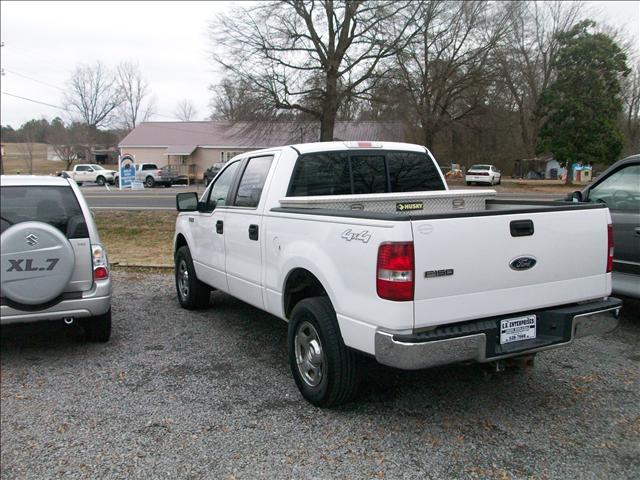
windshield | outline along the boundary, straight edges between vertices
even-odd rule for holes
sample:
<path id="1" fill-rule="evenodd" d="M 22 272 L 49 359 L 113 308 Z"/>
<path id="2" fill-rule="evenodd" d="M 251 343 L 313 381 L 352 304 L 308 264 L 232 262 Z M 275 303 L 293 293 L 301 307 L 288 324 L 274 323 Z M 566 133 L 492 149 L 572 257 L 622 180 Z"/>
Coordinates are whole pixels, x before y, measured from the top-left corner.
<path id="1" fill-rule="evenodd" d="M 92 164 L 91 167 L 95 170 L 105 170 L 102 166 L 94 164 Z"/>
<path id="2" fill-rule="evenodd" d="M 487 165 L 473 165 L 468 169 L 471 170 L 489 170 L 491 166 Z"/>

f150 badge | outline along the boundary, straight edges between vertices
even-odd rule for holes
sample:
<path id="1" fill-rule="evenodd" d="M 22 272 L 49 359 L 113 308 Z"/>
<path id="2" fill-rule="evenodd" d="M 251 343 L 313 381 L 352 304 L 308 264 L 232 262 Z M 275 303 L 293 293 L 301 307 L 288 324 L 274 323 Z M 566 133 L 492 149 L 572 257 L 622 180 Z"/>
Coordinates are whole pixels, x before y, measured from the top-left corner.
<path id="1" fill-rule="evenodd" d="M 352 232 L 350 228 L 342 233 L 341 238 L 342 238 L 350 242 L 354 240 L 363 242 L 364 243 L 368 243 L 371 238 L 371 234 L 367 231 L 357 232 Z"/>

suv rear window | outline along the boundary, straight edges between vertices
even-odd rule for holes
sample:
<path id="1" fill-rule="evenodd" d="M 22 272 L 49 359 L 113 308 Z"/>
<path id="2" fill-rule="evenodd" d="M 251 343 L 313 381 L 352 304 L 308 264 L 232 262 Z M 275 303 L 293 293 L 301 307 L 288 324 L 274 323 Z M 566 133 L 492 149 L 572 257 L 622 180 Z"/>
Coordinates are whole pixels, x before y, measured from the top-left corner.
<path id="1" fill-rule="evenodd" d="M 75 238 L 88 238 L 88 231 L 84 216 L 77 200 L 71 188 L 54 186 L 5 186 L 0 189 L 0 199 L 1 231 L 3 232 L 11 225 L 28 221 L 40 221 L 51 225 L 57 228 L 70 239 Z"/>
<path id="2" fill-rule="evenodd" d="M 361 151 L 340 151 L 336 152 L 325 152 L 301 155 L 296 162 L 287 196 L 313 196 L 399 192 L 410 192 L 444 190 L 445 188 L 439 173 L 433 162 L 425 153 L 398 151 L 365 152 Z"/>

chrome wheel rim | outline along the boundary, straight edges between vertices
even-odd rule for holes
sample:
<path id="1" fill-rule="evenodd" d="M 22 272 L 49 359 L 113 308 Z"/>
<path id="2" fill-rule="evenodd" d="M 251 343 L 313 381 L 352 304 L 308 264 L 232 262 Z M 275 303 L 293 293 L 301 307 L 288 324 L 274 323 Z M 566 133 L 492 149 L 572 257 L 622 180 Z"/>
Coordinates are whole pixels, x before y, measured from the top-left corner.
<path id="1" fill-rule="evenodd" d="M 179 262 L 178 273 L 178 288 L 181 296 L 183 300 L 187 300 L 189 293 L 189 274 L 185 259 Z"/>
<path id="2" fill-rule="evenodd" d="M 306 384 L 312 387 L 318 386 L 322 380 L 325 368 L 325 359 L 319 335 L 313 325 L 307 321 L 303 321 L 297 329 L 294 340 L 296 364 L 301 377 Z"/>

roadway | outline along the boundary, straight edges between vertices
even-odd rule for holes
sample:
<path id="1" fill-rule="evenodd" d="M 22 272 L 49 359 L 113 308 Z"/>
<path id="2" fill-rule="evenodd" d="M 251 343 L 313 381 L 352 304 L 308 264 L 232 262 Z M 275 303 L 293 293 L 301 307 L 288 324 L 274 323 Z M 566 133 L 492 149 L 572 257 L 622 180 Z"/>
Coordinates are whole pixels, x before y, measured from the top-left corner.
<path id="1" fill-rule="evenodd" d="M 136 191 L 124 190 L 119 190 L 113 187 L 83 186 L 81 189 L 90 207 L 95 210 L 176 210 L 175 197 L 177 193 L 191 191 L 201 193 L 205 190 L 202 185 L 188 187 L 184 186 L 174 186 L 170 188 L 155 188 Z M 563 193 L 516 192 L 501 192 L 498 186 L 498 198 L 508 200 L 554 200 L 563 197 Z M 468 188 L 472 190 L 480 187 L 453 186 L 452 189 L 461 189 Z"/>

